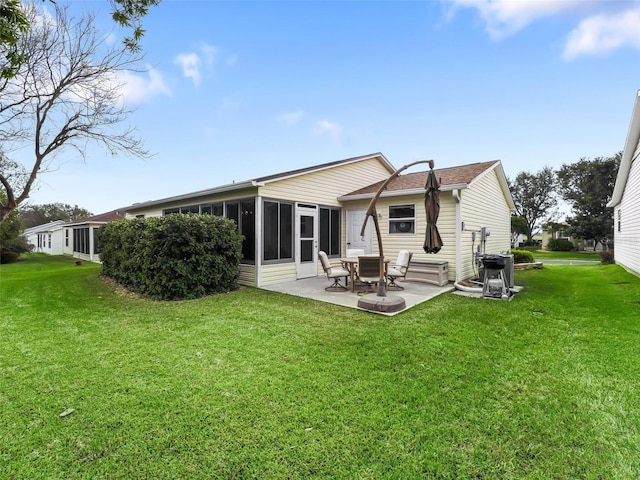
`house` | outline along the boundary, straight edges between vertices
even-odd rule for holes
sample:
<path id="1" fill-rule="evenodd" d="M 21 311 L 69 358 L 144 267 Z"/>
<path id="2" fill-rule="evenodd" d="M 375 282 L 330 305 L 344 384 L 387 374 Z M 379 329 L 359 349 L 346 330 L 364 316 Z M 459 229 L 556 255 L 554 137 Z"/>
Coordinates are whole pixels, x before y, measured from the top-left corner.
<path id="1" fill-rule="evenodd" d="M 96 234 L 99 228 L 105 224 L 117 220 L 121 220 L 125 218 L 124 212 L 116 210 L 66 223 L 63 228 L 64 232 L 64 240 L 63 253 L 84 260 L 100 262 L 98 245 L 96 239 Z"/>
<path id="2" fill-rule="evenodd" d="M 57 220 L 48 223 L 32 227 L 25 229 L 24 235 L 28 243 L 33 245 L 33 251 L 36 252 L 46 253 L 52 255 L 63 255 L 63 227 L 66 222 L 63 220 Z"/>
<path id="3" fill-rule="evenodd" d="M 542 247 L 547 249 L 550 240 L 563 240 L 575 244 L 575 240 L 572 236 L 570 232 L 571 229 L 569 224 L 565 222 L 550 222 L 542 226 Z"/>
<path id="4" fill-rule="evenodd" d="M 322 273 L 317 251 L 325 251 L 333 262 L 338 262 L 348 248 L 362 248 L 368 253 L 377 252 L 377 240 L 369 221 L 363 238 L 360 233 L 368 205 L 380 186 L 396 169 L 380 152 L 309 167 L 167 198 L 135 204 L 125 208 L 127 218 L 167 215 L 173 213 L 198 213 L 222 215 L 235 220 L 244 238 L 239 283 L 259 287 L 291 280 L 317 276 Z M 501 163 L 495 161 L 462 166 L 436 169 L 436 175 L 441 181 L 439 229 L 445 245 L 437 255 L 426 255 L 422 249 L 426 227 L 424 197 L 427 172 L 410 173 L 394 179 L 378 200 L 377 209 L 385 255 L 394 258 L 400 249 L 408 249 L 414 252 L 414 261 L 449 261 L 449 279 L 456 280 L 471 277 L 474 273 L 473 252 L 480 247 L 490 252 L 508 251 L 510 247 L 510 212 L 514 207 Z M 489 235 L 481 237 L 481 226 Z"/>
<path id="5" fill-rule="evenodd" d="M 614 255 L 615 261 L 626 269 L 640 276 L 640 160 L 638 160 L 640 156 L 640 90 L 636 95 L 630 123 L 612 197 L 607 206 L 613 208 L 614 226 Z"/>

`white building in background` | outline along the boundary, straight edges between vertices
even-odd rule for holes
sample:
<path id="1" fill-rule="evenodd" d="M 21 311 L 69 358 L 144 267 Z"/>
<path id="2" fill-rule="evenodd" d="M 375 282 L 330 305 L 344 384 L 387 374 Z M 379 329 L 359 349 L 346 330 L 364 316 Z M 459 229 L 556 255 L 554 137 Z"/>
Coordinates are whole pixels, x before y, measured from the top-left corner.
<path id="1" fill-rule="evenodd" d="M 606 205 L 613 208 L 614 222 L 614 253 L 615 261 L 626 269 L 640 277 L 640 140 L 640 90 L 636 96 L 630 124 L 625 143 L 622 157 L 611 201 Z"/>
<path id="2" fill-rule="evenodd" d="M 33 246 L 33 251 L 53 255 L 62 255 L 64 252 L 64 226 L 66 222 L 62 220 L 58 220 L 45 224 L 36 226 L 25 230 L 24 235 L 29 243 Z"/>

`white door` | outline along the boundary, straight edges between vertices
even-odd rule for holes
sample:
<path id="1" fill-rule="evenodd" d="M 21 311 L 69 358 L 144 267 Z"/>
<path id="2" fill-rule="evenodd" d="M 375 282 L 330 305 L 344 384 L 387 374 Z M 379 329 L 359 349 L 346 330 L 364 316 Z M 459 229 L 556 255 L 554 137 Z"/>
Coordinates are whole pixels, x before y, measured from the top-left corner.
<path id="1" fill-rule="evenodd" d="M 360 235 L 363 223 L 366 217 L 366 210 L 348 210 L 346 214 L 347 224 L 347 234 L 346 239 L 347 245 L 347 249 L 363 249 L 367 255 L 372 253 L 372 240 L 371 233 L 373 226 L 373 220 L 370 218 L 368 219 L 364 238 Z"/>
<path id="2" fill-rule="evenodd" d="M 298 205 L 296 208 L 296 217 L 295 221 L 296 235 L 295 239 L 296 243 L 296 254 L 295 252 L 297 279 L 318 276 L 318 211 L 317 207 L 308 205 L 302 206 Z"/>

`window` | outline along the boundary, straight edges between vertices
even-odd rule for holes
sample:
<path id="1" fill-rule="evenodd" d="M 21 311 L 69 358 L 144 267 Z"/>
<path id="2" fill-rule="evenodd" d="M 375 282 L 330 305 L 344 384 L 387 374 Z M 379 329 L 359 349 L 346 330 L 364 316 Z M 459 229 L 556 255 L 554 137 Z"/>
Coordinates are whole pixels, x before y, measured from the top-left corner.
<path id="1" fill-rule="evenodd" d="M 51 249 L 52 238 L 52 234 L 48 234 L 48 248 Z"/>
<path id="2" fill-rule="evenodd" d="M 415 205 L 401 205 L 397 206 L 389 206 L 389 234 L 415 234 Z"/>
<path id="3" fill-rule="evenodd" d="M 235 221 L 238 226 L 240 232 L 244 237 L 242 244 L 242 260 L 252 264 L 255 259 L 255 201 L 253 198 L 245 200 L 229 202 L 226 203 L 226 217 Z"/>
<path id="4" fill-rule="evenodd" d="M 198 214 L 200 213 L 200 209 L 199 205 L 193 205 L 189 206 L 185 206 L 180 208 L 180 213 L 184 214 L 193 213 Z"/>
<path id="5" fill-rule="evenodd" d="M 90 253 L 89 232 L 89 227 L 84 227 L 80 228 L 73 228 L 73 236 L 73 251 L 79 253 L 88 254 Z"/>
<path id="6" fill-rule="evenodd" d="M 319 244 L 320 250 L 324 251 L 329 256 L 340 256 L 340 247 L 341 231 L 340 227 L 341 219 L 341 210 L 338 208 L 329 208 L 321 207 L 320 210 L 319 239 Z"/>
<path id="7" fill-rule="evenodd" d="M 282 203 L 275 201 L 264 201 L 263 212 L 263 236 L 264 240 L 263 251 L 263 258 L 265 261 L 274 260 L 291 260 L 293 257 L 293 205 L 288 203 Z"/>
<path id="8" fill-rule="evenodd" d="M 226 216 L 223 202 L 207 204 L 168 208 L 163 210 L 163 215 L 167 215 L 177 213 L 199 213 L 226 217 L 233 220 L 237 224 L 240 231 L 244 238 L 242 248 L 242 260 L 252 263 L 255 259 L 255 198 L 243 200 L 226 202 Z"/>
<path id="9" fill-rule="evenodd" d="M 223 203 L 223 202 L 210 204 L 200 205 L 200 210 L 201 214 L 214 215 L 219 216 L 223 216 Z"/>
<path id="10" fill-rule="evenodd" d="M 65 246 L 68 247 L 69 245 L 69 230 L 67 229 L 65 229 Z"/>
<path id="11" fill-rule="evenodd" d="M 621 232 L 621 209 L 618 209 L 617 214 L 617 231 L 620 232 Z"/>

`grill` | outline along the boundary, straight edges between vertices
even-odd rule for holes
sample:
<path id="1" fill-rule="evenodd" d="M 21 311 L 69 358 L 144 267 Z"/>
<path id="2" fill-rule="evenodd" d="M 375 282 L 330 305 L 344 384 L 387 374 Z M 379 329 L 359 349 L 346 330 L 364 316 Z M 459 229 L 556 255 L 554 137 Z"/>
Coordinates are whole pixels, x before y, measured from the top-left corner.
<path id="1" fill-rule="evenodd" d="M 483 283 L 483 296 L 487 297 L 500 298 L 506 300 L 510 298 L 510 292 L 507 279 L 505 273 L 505 268 L 510 257 L 506 255 L 494 254 L 488 254 L 481 257 L 481 261 L 484 268 Z"/>
<path id="2" fill-rule="evenodd" d="M 489 254 L 491 255 L 486 255 L 481 258 L 482 263 L 485 268 L 497 270 L 504 269 L 506 265 L 507 261 L 507 257 L 501 255 Z"/>

